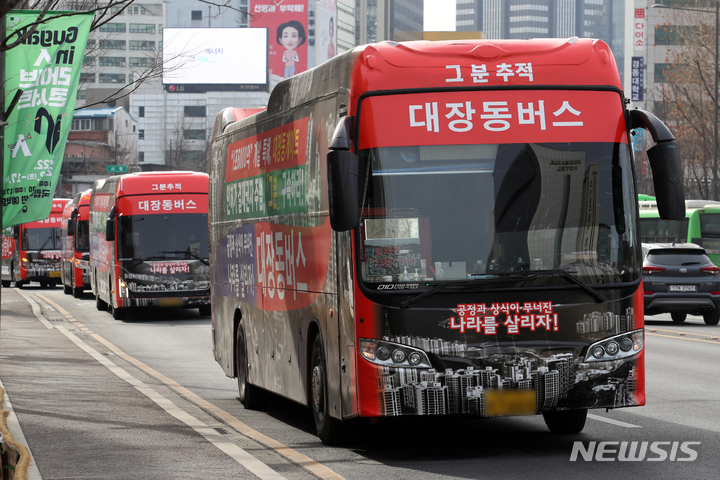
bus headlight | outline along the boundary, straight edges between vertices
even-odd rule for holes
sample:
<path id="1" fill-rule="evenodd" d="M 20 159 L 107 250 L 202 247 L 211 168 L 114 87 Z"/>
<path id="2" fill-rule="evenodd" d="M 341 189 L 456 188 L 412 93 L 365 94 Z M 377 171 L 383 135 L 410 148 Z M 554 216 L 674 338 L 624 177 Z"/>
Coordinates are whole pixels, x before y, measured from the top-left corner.
<path id="1" fill-rule="evenodd" d="M 87 269 L 89 268 L 89 261 L 85 260 L 77 259 L 77 258 L 74 260 L 76 268 Z"/>
<path id="2" fill-rule="evenodd" d="M 584 362 L 611 361 L 626 358 L 637 354 L 644 348 L 644 331 L 642 329 L 621 334 L 593 343 L 588 347 Z"/>
<path id="3" fill-rule="evenodd" d="M 120 298 L 128 298 L 129 294 L 128 293 L 128 289 L 126 284 L 122 279 L 118 279 L 119 293 Z"/>
<path id="4" fill-rule="evenodd" d="M 361 355 L 369 362 L 382 366 L 401 367 L 433 368 L 427 355 L 423 350 L 408 346 L 385 341 L 368 339 L 360 339 L 359 343 Z"/>

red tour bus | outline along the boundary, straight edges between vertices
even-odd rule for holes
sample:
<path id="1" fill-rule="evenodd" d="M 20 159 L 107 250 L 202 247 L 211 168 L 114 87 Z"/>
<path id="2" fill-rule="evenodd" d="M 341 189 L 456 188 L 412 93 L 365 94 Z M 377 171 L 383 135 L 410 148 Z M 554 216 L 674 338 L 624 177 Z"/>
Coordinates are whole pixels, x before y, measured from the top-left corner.
<path id="1" fill-rule="evenodd" d="M 645 404 L 642 264 L 630 129 L 647 128 L 656 144 L 648 153 L 664 218 L 683 218 L 684 206 L 674 136 L 654 115 L 641 110 L 627 110 L 616 63 L 608 45 L 596 39 L 568 39 L 389 42 L 360 47 L 277 84 L 270 97 L 267 110 L 247 117 L 238 109 L 224 109 L 215 120 L 211 173 L 210 224 L 214 356 L 229 377 L 237 377 L 241 403 L 256 408 L 268 391 L 311 407 L 320 439 L 332 443 L 343 420 L 409 415 L 463 414 L 484 417 L 541 413 L 552 432 L 580 432 L 590 408 L 615 408 Z"/>
<path id="2" fill-rule="evenodd" d="M 133 173 L 96 181 L 92 189 L 90 208 L 90 282 L 98 310 L 111 309 L 115 319 L 123 319 L 129 308 L 146 307 L 175 307 L 198 308 L 202 316 L 210 315 L 210 297 L 208 235 L 208 174 L 178 171 Z"/>
<path id="3" fill-rule="evenodd" d="M 60 232 L 63 208 L 69 199 L 57 199 L 53 199 L 50 216 L 45 219 L 13 226 L 6 228 L 3 233 L 2 272 L 2 286 L 8 287 L 12 281 L 18 289 L 32 281 L 39 282 L 43 288 L 52 287 L 60 283 L 60 267 L 62 246 Z"/>
<path id="4" fill-rule="evenodd" d="M 63 212 L 61 233 L 62 239 L 62 260 L 61 279 L 65 294 L 72 294 L 76 298 L 80 298 L 85 289 L 89 289 L 90 265 L 89 259 L 90 253 L 89 228 L 89 210 L 91 195 L 91 188 L 83 192 L 78 192 L 66 206 Z"/>

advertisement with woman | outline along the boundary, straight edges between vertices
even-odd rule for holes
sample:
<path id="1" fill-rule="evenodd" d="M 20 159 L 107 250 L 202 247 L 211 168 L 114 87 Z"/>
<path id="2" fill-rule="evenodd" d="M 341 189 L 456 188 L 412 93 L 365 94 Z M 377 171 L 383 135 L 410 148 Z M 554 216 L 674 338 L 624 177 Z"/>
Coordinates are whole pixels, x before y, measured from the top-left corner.
<path id="1" fill-rule="evenodd" d="M 317 41 L 316 52 L 316 66 L 335 56 L 337 49 L 337 10 L 335 0 L 318 0 L 316 11 L 316 37 Z"/>
<path id="2" fill-rule="evenodd" d="M 299 0 L 291 0 L 278 4 L 273 0 L 259 0 L 252 3 L 250 27 L 267 27 L 269 32 L 268 61 L 269 73 L 283 78 L 288 78 L 307 69 L 308 63 L 308 4 Z"/>

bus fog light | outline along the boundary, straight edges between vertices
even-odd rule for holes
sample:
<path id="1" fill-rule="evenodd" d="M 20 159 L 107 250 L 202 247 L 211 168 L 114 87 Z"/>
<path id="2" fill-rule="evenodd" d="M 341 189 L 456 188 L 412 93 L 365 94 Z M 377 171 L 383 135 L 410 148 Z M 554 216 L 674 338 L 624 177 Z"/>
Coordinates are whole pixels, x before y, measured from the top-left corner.
<path id="1" fill-rule="evenodd" d="M 624 338 L 620 343 L 620 348 L 623 352 L 627 352 L 631 350 L 633 346 L 633 341 L 628 338 Z"/>
<path id="2" fill-rule="evenodd" d="M 619 350 L 619 346 L 616 342 L 612 341 L 605 346 L 605 348 L 606 352 L 610 355 L 614 355 L 613 356 L 617 354 Z"/>
<path id="3" fill-rule="evenodd" d="M 383 346 L 377 349 L 377 358 L 380 360 L 384 361 L 389 359 L 390 357 L 390 352 L 389 348 Z"/>
<path id="4" fill-rule="evenodd" d="M 604 356 L 605 352 L 605 351 L 602 346 L 597 346 L 593 348 L 592 353 L 592 354 L 595 358 L 600 359 Z"/>
<path id="5" fill-rule="evenodd" d="M 419 365 L 422 361 L 422 355 L 417 352 L 413 352 L 408 356 L 408 360 L 411 365 Z"/>
<path id="6" fill-rule="evenodd" d="M 396 363 L 402 363 L 406 360 L 406 355 L 404 351 L 400 349 L 397 349 L 392 352 L 392 360 Z"/>
<path id="7" fill-rule="evenodd" d="M 361 341 L 360 343 L 361 351 L 362 355 L 369 360 L 375 360 L 375 351 L 377 344 L 373 342 L 367 341 Z"/>

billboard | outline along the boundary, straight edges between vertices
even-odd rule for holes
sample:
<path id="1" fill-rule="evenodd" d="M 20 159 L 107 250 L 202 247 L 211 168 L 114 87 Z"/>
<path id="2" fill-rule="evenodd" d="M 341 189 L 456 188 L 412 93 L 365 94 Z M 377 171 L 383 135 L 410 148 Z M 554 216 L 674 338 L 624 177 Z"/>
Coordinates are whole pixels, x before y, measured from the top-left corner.
<path id="1" fill-rule="evenodd" d="M 250 27 L 267 28 L 269 39 L 267 51 L 269 67 L 269 72 L 282 78 L 288 78 L 307 69 L 308 61 L 307 41 L 308 23 L 308 0 L 286 0 L 280 4 L 275 0 L 257 0 L 252 2 Z"/>
<path id="2" fill-rule="evenodd" d="M 267 90 L 268 58 L 267 54 L 268 32 L 267 28 L 163 28 L 163 84 L 169 93 L 191 93 L 213 91 Z"/>
<path id="3" fill-rule="evenodd" d="M 316 66 L 322 63 L 336 55 L 337 35 L 337 9 L 335 0 L 317 0 L 316 13 Z"/>

